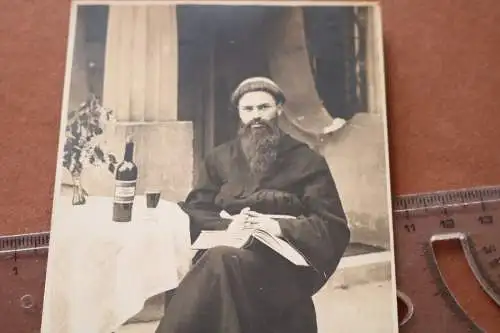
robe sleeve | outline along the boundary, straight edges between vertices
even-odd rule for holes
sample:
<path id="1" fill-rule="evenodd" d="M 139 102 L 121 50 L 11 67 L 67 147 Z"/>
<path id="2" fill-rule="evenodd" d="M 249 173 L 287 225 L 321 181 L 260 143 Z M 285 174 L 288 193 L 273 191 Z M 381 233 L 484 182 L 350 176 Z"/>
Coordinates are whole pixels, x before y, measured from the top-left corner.
<path id="1" fill-rule="evenodd" d="M 304 255 L 310 264 L 320 274 L 323 283 L 331 276 L 337 267 L 350 241 L 350 232 L 345 213 L 340 200 L 336 185 L 324 158 L 320 158 L 307 166 L 311 171 L 306 178 L 301 200 L 307 212 L 296 219 L 279 219 L 283 237 L 287 241 Z"/>
<path id="2" fill-rule="evenodd" d="M 220 215 L 222 208 L 215 204 L 215 198 L 219 191 L 221 184 L 217 171 L 214 155 L 210 154 L 204 160 L 200 167 L 199 176 L 196 185 L 190 192 L 184 202 L 180 204 L 182 208 L 190 217 L 190 230 L 192 243 L 197 238 L 202 230 L 223 230 L 227 228 L 231 220 L 221 218 Z"/>

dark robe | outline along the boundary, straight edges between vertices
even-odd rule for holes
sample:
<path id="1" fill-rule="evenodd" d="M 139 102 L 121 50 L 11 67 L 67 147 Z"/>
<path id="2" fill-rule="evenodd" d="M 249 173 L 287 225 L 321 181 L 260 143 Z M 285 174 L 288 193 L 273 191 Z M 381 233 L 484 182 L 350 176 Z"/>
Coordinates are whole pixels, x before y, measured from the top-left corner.
<path id="1" fill-rule="evenodd" d="M 335 270 L 349 242 L 350 236 L 345 214 L 334 182 L 325 159 L 305 145 L 285 134 L 279 145 L 277 162 L 267 174 L 259 179 L 252 176 L 237 139 L 217 147 L 205 159 L 197 184 L 181 206 L 190 217 L 192 242 L 202 230 L 225 230 L 231 221 L 223 219 L 219 216 L 221 209 L 235 215 L 246 206 L 261 213 L 294 215 L 298 219 L 278 219 L 283 237 L 305 256 L 311 267 L 297 267 L 259 243 L 248 249 L 237 249 L 226 247 L 217 247 L 203 252 L 197 258 L 190 271 L 180 284 L 169 304 L 156 332 L 165 333 L 316 333 L 315 311 L 311 296 L 322 287 Z"/>

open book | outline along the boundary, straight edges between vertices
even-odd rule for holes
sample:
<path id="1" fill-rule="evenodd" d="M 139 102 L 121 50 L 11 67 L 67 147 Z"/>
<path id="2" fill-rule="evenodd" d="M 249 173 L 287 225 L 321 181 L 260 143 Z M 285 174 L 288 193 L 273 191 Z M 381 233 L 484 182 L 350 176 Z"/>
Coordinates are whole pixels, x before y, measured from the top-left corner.
<path id="1" fill-rule="evenodd" d="M 218 246 L 229 246 L 237 248 L 244 248 L 250 246 L 253 241 L 257 240 L 273 250 L 294 264 L 300 266 L 309 266 L 309 265 L 303 256 L 292 246 L 288 242 L 265 231 L 258 229 L 254 230 L 243 230 L 237 233 L 224 230 L 207 231 L 207 230 L 202 231 L 198 237 L 192 245 L 192 249 L 199 250 L 203 250 Z M 268 217 L 275 218 L 277 217 L 274 215 L 264 215 Z M 295 217 L 285 216 L 288 218 L 293 218 Z"/>

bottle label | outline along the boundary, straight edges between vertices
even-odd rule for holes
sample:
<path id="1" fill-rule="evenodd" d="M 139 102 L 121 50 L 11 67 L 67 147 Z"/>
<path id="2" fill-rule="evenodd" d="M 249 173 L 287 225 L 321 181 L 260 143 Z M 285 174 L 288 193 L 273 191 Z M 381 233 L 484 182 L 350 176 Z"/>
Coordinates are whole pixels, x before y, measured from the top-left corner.
<path id="1" fill-rule="evenodd" d="M 136 181 L 116 181 L 115 193 L 115 197 L 114 202 L 117 203 L 132 203 L 134 199 L 136 187 Z"/>

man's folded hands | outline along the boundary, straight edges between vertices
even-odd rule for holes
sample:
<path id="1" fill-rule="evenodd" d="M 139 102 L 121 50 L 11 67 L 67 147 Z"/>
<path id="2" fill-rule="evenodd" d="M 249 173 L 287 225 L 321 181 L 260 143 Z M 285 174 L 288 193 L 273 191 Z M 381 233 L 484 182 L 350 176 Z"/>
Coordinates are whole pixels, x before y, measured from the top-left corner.
<path id="1" fill-rule="evenodd" d="M 280 226 L 278 221 L 271 217 L 272 215 L 263 214 L 256 212 L 252 211 L 247 207 L 243 208 L 239 214 L 234 215 L 230 215 L 224 211 L 221 212 L 221 217 L 228 218 L 232 220 L 227 230 L 228 232 L 235 233 L 243 233 L 245 234 L 254 230 L 260 230 L 265 231 L 275 236 L 279 237 L 282 235 Z"/>

